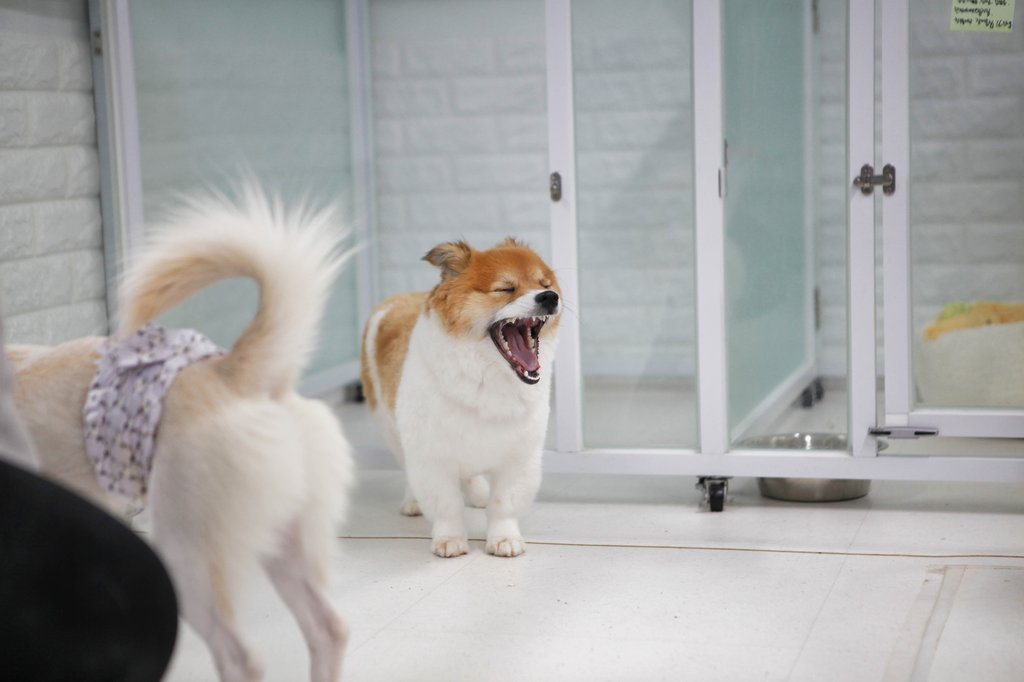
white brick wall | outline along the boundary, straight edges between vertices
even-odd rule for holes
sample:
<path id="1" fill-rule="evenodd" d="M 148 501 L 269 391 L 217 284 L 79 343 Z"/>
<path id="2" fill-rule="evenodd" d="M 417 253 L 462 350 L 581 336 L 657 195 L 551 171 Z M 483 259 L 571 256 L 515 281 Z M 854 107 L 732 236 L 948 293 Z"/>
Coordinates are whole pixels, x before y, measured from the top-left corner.
<path id="1" fill-rule="evenodd" d="M 382 253 L 381 294 L 429 286 L 436 275 L 416 260 L 435 241 L 463 236 L 486 245 L 504 232 L 518 232 L 543 248 L 547 241 L 544 177 L 546 140 L 543 103 L 544 54 L 540 29 L 501 34 L 498 24 L 512 15 L 509 2 L 475 3 L 503 16 L 486 28 L 402 30 L 402 12 L 409 27 L 423 21 L 423 6 L 433 7 L 453 26 L 478 9 L 454 0 L 411 4 L 374 0 L 374 96 Z M 585 6 L 574 16 L 582 301 L 577 306 L 584 329 L 584 364 L 637 371 L 645 367 L 693 367 L 693 313 L 689 43 L 665 21 L 662 32 L 647 27 L 632 33 L 630 18 L 610 20 L 614 4 Z M 919 330 L 946 301 L 982 297 L 1024 300 L 1024 120 L 1024 42 L 1019 31 L 1004 39 L 949 33 L 947 9 L 915 0 L 912 86 L 916 300 L 914 323 Z M 845 2 L 821 1 L 822 30 L 815 47 L 817 190 L 813 200 L 823 321 L 819 342 L 820 365 L 828 375 L 846 373 L 846 317 Z M 640 304 L 621 300 L 625 291 L 646 291 L 654 299 Z"/>
<path id="2" fill-rule="evenodd" d="M 459 29 L 460 18 L 476 11 L 469 2 L 422 3 L 420 7 L 402 3 L 372 2 L 372 76 L 380 265 L 378 279 L 380 296 L 433 286 L 437 278 L 436 270 L 419 259 L 438 242 L 464 238 L 477 247 L 487 248 L 510 234 L 523 238 L 546 255 L 548 250 L 546 103 L 542 22 L 531 25 L 535 33 L 509 38 L 501 28 L 502 16 L 479 17 L 483 30 Z M 403 34 L 404 26 L 417 21 L 425 7 L 446 12 L 445 21 L 453 24 L 437 34 Z"/>
<path id="3" fill-rule="evenodd" d="M 575 18 L 574 57 L 581 301 L 579 306 L 584 370 L 591 374 L 643 374 L 657 376 L 691 374 L 695 371 L 692 169 L 692 126 L 688 13 L 680 3 L 646 3 L 634 9 L 657 14 L 663 21 L 654 21 L 652 15 L 634 22 L 605 14 L 629 9 L 594 6 L 580 7 Z"/>
<path id="4" fill-rule="evenodd" d="M 415 3 L 371 1 L 373 41 L 373 101 L 375 120 L 381 296 L 434 285 L 437 271 L 418 260 L 435 243 L 460 237 L 485 248 L 507 235 L 522 237 L 548 256 L 547 141 L 543 7 L 541 2 L 439 0 Z M 583 326 L 583 366 L 605 372 L 693 371 L 693 287 L 689 54 L 679 26 L 661 25 L 655 34 L 617 21 L 610 25 L 586 7 L 577 13 L 575 46 L 581 277 L 583 300 L 566 302 Z M 431 25 L 430 11 L 441 16 L 444 26 Z"/>
<path id="5" fill-rule="evenodd" d="M 86 6 L 84 0 L 56 0 L 36 6 L 21 2 L 8 7 L 0 3 L 0 310 L 3 314 L 7 341 L 18 343 L 57 343 L 83 335 L 105 333 L 107 328 L 95 124 Z"/>
<path id="6" fill-rule="evenodd" d="M 424 4 L 373 0 L 373 94 L 378 192 L 381 295 L 430 286 L 437 275 L 418 258 L 437 241 L 463 237 L 484 246 L 513 233 L 548 253 L 543 17 L 533 4 L 447 0 Z M 579 36 L 576 53 L 583 302 L 573 302 L 584 326 L 586 362 L 639 368 L 658 358 L 686 368 L 693 363 L 692 227 L 688 49 L 671 30 L 638 40 L 625 29 L 618 34 Z M 105 329 L 96 152 L 84 2 L 57 0 L 38 10 L 0 8 L 0 142 L 0 294 L 11 340 L 49 343 Z M 1024 301 L 1024 44 L 1021 31 L 1002 37 L 950 34 L 944 10 L 914 23 L 912 36 L 914 274 L 917 330 L 947 301 L 986 297 Z M 845 373 L 845 45 L 841 2 L 822 2 L 823 33 L 818 42 L 817 160 L 819 184 L 814 201 L 823 321 L 819 354 L 826 373 Z M 169 84 L 159 70 L 139 87 L 152 92 L 151 112 L 166 112 L 164 133 L 149 140 L 152 150 L 162 149 L 170 175 L 151 165 L 151 182 L 169 185 L 191 166 L 173 147 L 182 122 L 160 105 L 158 91 Z M 281 138 L 269 155 L 309 171 L 317 149 L 345 147 L 326 132 L 308 132 L 305 146 Z M 255 104 L 246 126 L 255 134 L 274 125 Z M 662 291 L 646 306 L 629 299 L 629 291 Z M 290 82 L 301 70 L 280 61 L 280 76 Z M 401 26 L 403 11 L 422 23 L 423 31 Z M 424 19 L 426 5 L 435 6 L 437 17 Z M 215 86 L 220 74 L 210 71 L 207 81 Z"/>

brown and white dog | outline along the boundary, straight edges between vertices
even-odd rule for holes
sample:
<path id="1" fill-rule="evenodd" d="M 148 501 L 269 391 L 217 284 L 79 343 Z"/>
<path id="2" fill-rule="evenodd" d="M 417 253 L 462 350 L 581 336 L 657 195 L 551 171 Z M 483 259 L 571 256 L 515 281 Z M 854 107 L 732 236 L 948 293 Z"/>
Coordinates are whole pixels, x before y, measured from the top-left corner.
<path id="1" fill-rule="evenodd" d="M 349 447 L 333 414 L 323 403 L 298 396 L 294 387 L 314 348 L 321 316 L 331 286 L 345 258 L 339 254 L 330 212 L 289 214 L 251 187 L 239 203 L 213 198 L 188 202 L 132 264 L 121 295 L 121 325 L 114 339 L 123 339 L 154 318 L 215 281 L 231 277 L 252 277 L 260 287 L 260 303 L 254 319 L 226 354 L 185 367 L 168 388 L 156 437 L 146 503 L 151 514 L 152 540 L 168 566 L 177 591 L 183 616 L 208 644 L 222 680 L 260 679 L 262 663 L 244 644 L 233 621 L 235 579 L 250 563 L 262 567 L 298 622 L 309 645 L 313 680 L 332 681 L 338 679 L 348 631 L 327 598 L 326 587 L 335 541 L 335 525 L 343 515 L 353 471 Z M 16 404 L 33 437 L 42 471 L 110 510 L 119 512 L 119 502 L 100 486 L 83 444 L 83 404 L 96 369 L 101 338 L 85 338 L 51 348 L 10 346 L 7 351 L 16 371 Z"/>
<path id="2" fill-rule="evenodd" d="M 369 407 L 378 419 L 390 448 L 407 473 L 407 492 L 400 511 L 408 516 L 423 513 L 432 524 L 432 552 L 441 557 L 457 557 L 469 551 L 464 521 L 463 486 L 473 506 L 486 506 L 488 521 L 486 552 L 499 556 L 518 556 L 525 548 L 518 521 L 532 503 L 540 484 L 542 450 L 549 412 L 550 377 L 542 365 L 554 357 L 561 294 L 554 274 L 535 251 L 510 238 L 490 250 L 479 251 L 462 242 L 440 244 L 423 258 L 441 270 L 441 281 L 431 292 L 402 294 L 384 300 L 372 313 L 363 332 L 362 382 Z"/>

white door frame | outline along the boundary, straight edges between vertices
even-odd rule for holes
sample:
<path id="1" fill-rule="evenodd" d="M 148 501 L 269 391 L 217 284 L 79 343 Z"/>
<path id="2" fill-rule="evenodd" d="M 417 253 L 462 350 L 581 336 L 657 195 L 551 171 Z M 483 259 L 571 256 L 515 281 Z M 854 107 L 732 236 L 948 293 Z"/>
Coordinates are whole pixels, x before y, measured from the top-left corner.
<path id="1" fill-rule="evenodd" d="M 693 0 L 693 56 L 696 246 L 699 449 L 584 449 L 582 440 L 578 319 L 570 315 L 564 319 L 555 376 L 561 389 L 556 396 L 556 449 L 545 453 L 546 472 L 799 477 L 936 481 L 1024 481 L 1024 458 L 973 456 L 969 453 L 935 456 L 878 456 L 878 439 L 869 432 L 877 425 L 877 373 L 874 197 L 863 196 L 852 184 L 863 163 L 874 163 L 874 69 L 862 66 L 874 64 L 875 3 L 849 0 L 849 25 L 848 82 L 848 188 L 849 416 L 851 439 L 850 452 L 822 451 L 730 450 L 727 422 L 727 369 L 725 353 L 724 208 L 720 187 L 723 166 L 722 127 L 721 0 Z M 551 170 L 562 173 L 562 199 L 550 208 L 554 265 L 568 276 L 572 300 L 578 303 L 576 198 L 573 129 L 571 0 L 547 0 L 548 99 Z M 893 50 L 891 33 L 903 30 L 894 22 L 885 27 L 886 50 Z M 892 9 L 884 2 L 884 20 Z"/>
<path id="2" fill-rule="evenodd" d="M 92 67 L 94 88 L 105 258 L 108 265 L 106 274 L 108 319 L 112 322 L 117 319 L 117 292 L 120 268 L 110 268 L 109 264 L 125 265 L 129 256 L 142 242 L 144 231 L 143 199 L 137 105 L 129 7 L 129 0 L 89 0 L 90 35 L 92 40 Z"/>
<path id="3" fill-rule="evenodd" d="M 848 426 L 850 450 L 853 457 L 874 457 L 878 452 L 877 439 L 869 433 L 876 424 L 876 312 L 874 195 L 864 195 L 852 183 L 863 164 L 874 164 L 874 105 L 875 97 L 874 74 L 875 3 L 861 0 L 850 0 L 848 4 L 847 103 L 847 179 L 847 224 L 848 378 L 849 403 Z"/>
<path id="4" fill-rule="evenodd" d="M 554 373 L 555 449 L 561 453 L 577 453 L 583 450 L 581 393 L 582 385 L 579 304 L 575 131 L 571 0 L 546 0 L 546 29 L 549 183 L 560 177 L 560 199 L 550 199 L 550 217 L 552 264 L 558 276 L 563 298 L 563 312 L 559 324 L 559 338 Z"/>

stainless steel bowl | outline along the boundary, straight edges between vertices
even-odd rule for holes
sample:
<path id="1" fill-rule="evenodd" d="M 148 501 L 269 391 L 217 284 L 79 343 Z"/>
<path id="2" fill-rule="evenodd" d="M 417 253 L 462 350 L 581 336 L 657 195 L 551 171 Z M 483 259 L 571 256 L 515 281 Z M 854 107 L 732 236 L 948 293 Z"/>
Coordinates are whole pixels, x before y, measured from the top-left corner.
<path id="1" fill-rule="evenodd" d="M 871 481 L 858 479 L 780 478 L 758 478 L 759 491 L 763 496 L 779 500 L 803 502 L 828 502 L 855 499 L 865 496 L 869 491 Z M 739 447 L 755 449 L 821 450 L 847 450 L 847 437 L 841 434 L 811 433 L 794 433 L 755 437 L 738 443 Z"/>

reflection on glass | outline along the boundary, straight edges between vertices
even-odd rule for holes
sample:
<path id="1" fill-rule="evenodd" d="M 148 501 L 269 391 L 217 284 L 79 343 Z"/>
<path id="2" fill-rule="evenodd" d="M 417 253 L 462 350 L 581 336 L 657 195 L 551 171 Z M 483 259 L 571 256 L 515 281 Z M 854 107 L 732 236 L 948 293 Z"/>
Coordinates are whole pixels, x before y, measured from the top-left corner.
<path id="1" fill-rule="evenodd" d="M 923 0 L 911 0 L 910 87 L 912 309 L 914 338 L 912 366 L 920 405 L 933 406 L 1024 408 L 1024 232 L 1024 40 L 1024 3 L 1016 3 L 1013 32 L 1002 33 L 953 31 L 949 6 Z"/>
<path id="2" fill-rule="evenodd" d="M 369 3 L 372 102 L 376 185 L 377 301 L 396 293 L 429 290 L 438 282 L 438 270 L 420 259 L 436 244 L 463 238 L 476 248 L 490 248 L 511 235 L 526 242 L 550 262 L 546 88 L 544 0 L 374 0 Z M 375 425 L 352 437 L 355 443 L 382 445 Z"/>
<path id="3" fill-rule="evenodd" d="M 230 192 L 244 169 L 292 206 L 303 199 L 318 207 L 334 202 L 350 209 L 352 205 L 344 3 L 300 0 L 284 3 L 271 0 L 231 0 L 209 3 L 132 0 L 131 9 L 138 100 L 145 213 L 148 222 L 159 218 L 178 192 L 213 187 Z M 255 307 L 256 288 L 248 282 L 226 282 L 207 290 L 163 319 L 168 324 L 196 327 L 222 344 L 230 344 L 248 322 Z M 339 279 L 323 322 L 321 349 L 309 369 L 311 375 L 357 358 L 356 279 L 352 266 Z"/>
<path id="4" fill-rule="evenodd" d="M 573 7 L 573 48 L 575 89 L 580 300 L 578 310 L 581 328 L 584 437 L 586 447 L 694 447 L 696 442 L 693 217 L 693 123 L 691 101 L 691 3 L 674 0 L 648 0 L 626 3 L 611 1 L 576 2 Z"/>
<path id="5" fill-rule="evenodd" d="M 845 59 L 846 3 L 837 1 L 815 3 L 788 0 L 768 3 L 723 2 L 724 125 L 726 140 L 726 319 L 730 434 L 739 447 L 763 447 L 764 437 L 752 446 L 749 438 L 787 433 L 843 434 L 846 428 L 845 164 Z"/>

